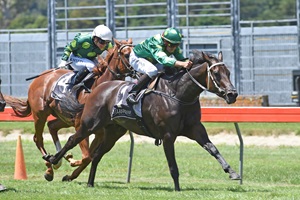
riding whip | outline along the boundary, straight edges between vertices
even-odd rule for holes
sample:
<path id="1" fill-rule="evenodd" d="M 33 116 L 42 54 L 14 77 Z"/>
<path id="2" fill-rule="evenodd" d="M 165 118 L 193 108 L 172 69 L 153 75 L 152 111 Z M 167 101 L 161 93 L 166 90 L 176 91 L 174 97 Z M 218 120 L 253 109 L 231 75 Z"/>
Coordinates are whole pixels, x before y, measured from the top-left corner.
<path id="1" fill-rule="evenodd" d="M 58 69 L 60 69 L 60 67 L 55 67 L 57 68 L 54 68 L 51 70 L 41 74 L 33 76 L 34 77 L 30 77 L 25 79 L 26 81 L 34 79 L 46 74 L 47 74 L 54 71 Z M 71 64 L 73 62 L 68 62 L 68 64 L 67 62 L 65 66 L 67 66 Z"/>

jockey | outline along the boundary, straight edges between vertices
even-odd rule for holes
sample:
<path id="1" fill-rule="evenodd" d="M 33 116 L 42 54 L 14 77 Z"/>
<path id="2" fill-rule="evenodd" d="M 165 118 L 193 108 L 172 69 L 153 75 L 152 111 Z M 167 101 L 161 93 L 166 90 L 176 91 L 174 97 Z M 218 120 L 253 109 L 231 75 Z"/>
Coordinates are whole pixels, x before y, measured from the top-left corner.
<path id="1" fill-rule="evenodd" d="M 67 68 L 66 63 L 67 65 L 68 60 L 72 62 L 71 67 L 76 71 L 75 75 L 71 78 L 71 82 L 69 88 L 79 83 L 84 79 L 86 80 L 94 76 L 91 70 L 96 66 L 98 62 L 96 57 L 101 54 L 105 51 L 114 47 L 111 42 L 113 35 L 111 31 L 107 26 L 103 25 L 99 25 L 93 30 L 92 34 L 88 33 L 79 33 L 74 37 L 73 41 L 68 44 L 65 48 L 61 60 L 61 62 L 58 67 L 63 68 Z M 87 76 L 90 72 L 91 75 Z"/>
<path id="2" fill-rule="evenodd" d="M 138 81 L 136 85 L 134 85 L 127 98 L 128 103 L 137 104 L 136 94 L 143 89 L 147 87 L 148 83 L 152 80 L 153 77 L 157 75 L 158 71 L 162 71 L 166 67 L 191 68 L 192 62 L 187 59 L 183 57 L 182 51 L 179 46 L 182 41 L 182 36 L 178 29 L 174 28 L 167 28 L 162 34 L 158 34 L 147 39 L 143 41 L 139 44 L 135 46 L 129 57 L 129 61 L 132 67 L 137 71 L 143 74 Z M 170 57 L 172 55 L 175 57 Z"/>

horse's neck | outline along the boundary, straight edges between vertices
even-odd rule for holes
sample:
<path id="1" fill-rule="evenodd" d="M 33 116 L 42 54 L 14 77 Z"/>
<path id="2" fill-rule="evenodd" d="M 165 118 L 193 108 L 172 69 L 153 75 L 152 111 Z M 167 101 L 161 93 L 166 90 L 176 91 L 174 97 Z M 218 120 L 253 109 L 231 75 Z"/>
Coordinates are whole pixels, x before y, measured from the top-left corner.
<path id="1" fill-rule="evenodd" d="M 95 87 L 103 82 L 113 80 L 113 76 L 109 71 L 108 73 L 108 68 L 104 74 L 103 74 L 96 80 L 94 86 L 95 84 Z"/>
<path id="2" fill-rule="evenodd" d="M 179 72 L 183 74 L 180 75 L 171 82 L 168 80 L 161 80 L 159 86 L 160 89 L 169 95 L 174 97 L 179 100 L 183 102 L 194 102 L 199 96 L 203 89 L 198 86 L 191 78 L 187 73 Z M 193 68 L 189 72 L 192 77 L 199 83 L 205 87 L 206 87 L 206 74 L 204 69 L 199 68 L 204 66 L 200 65 Z"/>

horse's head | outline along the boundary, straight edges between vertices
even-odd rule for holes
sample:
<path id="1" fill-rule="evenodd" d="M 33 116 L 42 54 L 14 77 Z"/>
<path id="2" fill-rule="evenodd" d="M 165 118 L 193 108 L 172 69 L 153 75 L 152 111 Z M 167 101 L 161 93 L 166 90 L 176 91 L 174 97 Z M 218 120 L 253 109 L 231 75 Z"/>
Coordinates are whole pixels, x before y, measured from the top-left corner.
<path id="1" fill-rule="evenodd" d="M 114 38 L 115 46 L 113 53 L 113 58 L 111 62 L 109 62 L 109 67 L 114 68 L 116 69 L 111 69 L 116 72 L 123 77 L 129 76 L 133 76 L 134 72 L 134 70 L 129 63 L 129 56 L 133 49 L 132 39 L 130 38 L 129 40 L 125 40 L 119 41 L 115 39 Z"/>
<path id="2" fill-rule="evenodd" d="M 97 69 L 94 70 L 94 73 L 98 74 L 102 74 L 105 72 L 110 73 L 115 77 L 111 79 L 123 79 L 127 76 L 133 76 L 134 72 L 134 69 L 130 66 L 129 61 L 129 56 L 133 48 L 132 41 L 131 37 L 129 40 L 125 40 L 119 41 L 115 39 L 114 40 L 115 44 L 113 48 L 108 50 L 105 59 L 103 59 L 100 55 L 98 58 L 98 64 Z"/>
<path id="3" fill-rule="evenodd" d="M 208 54 L 204 52 L 202 52 L 202 56 L 203 60 L 207 63 L 207 90 L 211 92 L 226 100 L 227 104 L 231 104 L 235 102 L 238 95 L 237 91 L 233 85 L 230 80 L 230 72 L 227 67 L 225 63 L 223 61 L 223 57 L 222 52 L 218 52 L 218 58 L 211 54 Z"/>

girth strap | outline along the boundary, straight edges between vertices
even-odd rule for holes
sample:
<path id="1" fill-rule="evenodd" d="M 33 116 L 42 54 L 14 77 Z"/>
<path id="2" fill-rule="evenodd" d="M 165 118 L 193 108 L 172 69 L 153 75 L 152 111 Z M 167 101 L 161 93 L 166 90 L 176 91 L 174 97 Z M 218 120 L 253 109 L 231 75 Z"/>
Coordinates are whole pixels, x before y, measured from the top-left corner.
<path id="1" fill-rule="evenodd" d="M 136 117 L 136 120 L 139 127 L 149 136 L 153 138 L 155 138 L 155 142 L 155 145 L 158 146 L 162 144 L 162 140 L 160 139 L 158 139 L 154 137 L 152 133 L 149 131 L 144 122 L 142 118 L 138 117 Z"/>

